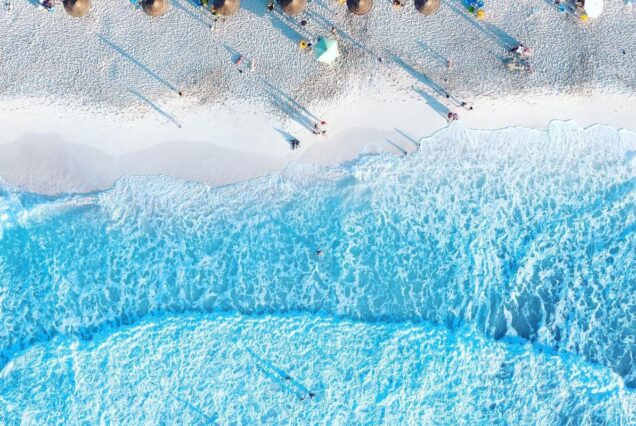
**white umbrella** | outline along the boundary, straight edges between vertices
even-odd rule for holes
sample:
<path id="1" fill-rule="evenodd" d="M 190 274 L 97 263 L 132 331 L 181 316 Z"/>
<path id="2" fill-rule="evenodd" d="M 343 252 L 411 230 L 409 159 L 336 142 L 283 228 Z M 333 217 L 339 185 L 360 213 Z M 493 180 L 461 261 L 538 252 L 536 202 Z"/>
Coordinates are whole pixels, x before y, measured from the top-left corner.
<path id="1" fill-rule="evenodd" d="M 314 48 L 314 52 L 317 60 L 325 63 L 330 64 L 339 56 L 338 45 L 337 40 L 326 38 L 320 38 L 316 44 Z"/>
<path id="2" fill-rule="evenodd" d="M 584 5 L 584 9 L 587 16 L 592 19 L 598 18 L 602 14 L 603 10 L 603 0 L 585 0 Z"/>

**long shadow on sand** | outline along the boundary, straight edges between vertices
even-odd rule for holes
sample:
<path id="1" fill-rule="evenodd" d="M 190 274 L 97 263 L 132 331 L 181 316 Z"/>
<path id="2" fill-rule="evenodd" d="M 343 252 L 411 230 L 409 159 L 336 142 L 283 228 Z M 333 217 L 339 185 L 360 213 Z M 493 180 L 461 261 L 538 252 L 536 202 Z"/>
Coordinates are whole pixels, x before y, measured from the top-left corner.
<path id="1" fill-rule="evenodd" d="M 132 94 L 144 102 L 157 112 L 166 118 L 174 124 L 179 128 L 183 127 L 173 116 L 164 111 L 157 105 L 149 99 L 133 89 L 128 88 L 128 92 Z"/>
<path id="2" fill-rule="evenodd" d="M 186 1 L 186 5 L 182 4 L 179 0 L 171 0 L 171 4 L 177 9 L 189 16 L 194 20 L 198 22 L 207 28 L 212 28 L 212 23 L 209 21 L 213 20 L 211 13 L 207 13 L 203 7 L 197 2 L 191 1 Z M 195 8 L 196 12 L 188 8 Z M 210 15 L 208 20 L 206 19 L 206 15 Z"/>
<path id="3" fill-rule="evenodd" d="M 272 103 L 278 108 L 304 127 L 311 132 L 314 133 L 316 129 L 314 125 L 320 123 L 321 119 L 308 110 L 292 97 L 273 85 L 266 81 L 262 80 L 263 83 Z"/>
<path id="4" fill-rule="evenodd" d="M 287 132 L 281 129 L 277 128 L 273 129 L 280 134 L 285 140 L 288 144 L 290 148 L 293 148 L 292 143 L 293 139 L 298 139 L 294 137 L 294 136 Z"/>
<path id="5" fill-rule="evenodd" d="M 42 4 L 37 0 L 25 0 L 29 3 L 35 7 L 40 8 L 38 7 L 42 7 Z"/>
<path id="6" fill-rule="evenodd" d="M 478 21 L 466 11 L 461 3 L 461 0 L 442 0 L 444 4 L 445 4 L 459 16 L 461 17 L 473 27 L 488 37 L 503 48 L 509 49 L 519 44 L 519 41 L 495 25 L 484 21 Z"/>
<path id="7" fill-rule="evenodd" d="M 395 128 L 394 129 L 395 131 L 406 139 L 410 142 L 415 145 L 416 149 L 420 147 L 420 142 L 411 137 L 403 131 L 399 129 Z M 415 89 L 416 91 L 418 90 L 416 89 Z"/>
<path id="8" fill-rule="evenodd" d="M 277 12 L 272 12 L 269 16 L 271 22 L 274 28 L 275 28 L 283 35 L 289 39 L 296 44 L 300 42 L 301 40 L 310 38 L 306 31 L 302 30 L 301 26 L 292 19 L 285 16 Z"/>
<path id="9" fill-rule="evenodd" d="M 150 76 L 160 83 L 165 86 L 173 92 L 178 93 L 179 91 L 177 88 L 165 79 L 161 77 L 155 72 L 142 63 L 131 55 L 126 51 L 100 34 L 97 34 L 97 37 L 103 42 L 120 55 L 145 72 Z"/>
<path id="10" fill-rule="evenodd" d="M 259 17 L 263 17 L 268 11 L 266 7 L 267 3 L 267 0 L 241 0 L 240 7 L 250 12 Z M 271 0 L 275 2 L 277 0 Z"/>
<path id="11" fill-rule="evenodd" d="M 431 47 L 425 42 L 419 40 L 418 44 L 422 50 L 430 56 L 437 62 L 442 66 L 446 67 L 448 63 L 448 59 Z"/>
<path id="12" fill-rule="evenodd" d="M 224 44 L 224 49 L 230 54 L 230 58 L 233 63 L 236 63 L 242 56 L 238 51 L 227 44 Z"/>
<path id="13" fill-rule="evenodd" d="M 557 4 L 552 0 L 544 0 L 544 2 L 548 4 L 550 7 L 554 9 L 560 13 L 562 13 L 560 9 L 562 7 L 564 11 L 565 15 L 566 14 L 574 15 L 576 11 L 576 7 L 572 1 L 570 0 L 561 1 L 561 3 Z"/>
<path id="14" fill-rule="evenodd" d="M 408 155 L 408 152 L 403 148 L 396 143 L 392 141 L 389 139 L 385 139 L 385 142 L 392 146 L 397 150 L 399 151 L 402 156 L 404 156 Z"/>
<path id="15" fill-rule="evenodd" d="M 448 114 L 449 110 L 446 106 L 441 103 L 433 96 L 429 94 L 425 91 L 419 88 L 413 88 L 414 91 L 424 98 L 427 104 L 436 112 L 446 119 Z"/>
<path id="16" fill-rule="evenodd" d="M 459 106 L 462 103 L 457 98 L 449 94 L 444 88 L 429 77 L 424 73 L 417 70 L 412 66 L 408 64 L 403 60 L 394 54 L 392 57 L 393 61 L 397 64 L 409 74 L 414 78 L 427 86 L 437 94 L 441 97 L 449 100 Z"/>

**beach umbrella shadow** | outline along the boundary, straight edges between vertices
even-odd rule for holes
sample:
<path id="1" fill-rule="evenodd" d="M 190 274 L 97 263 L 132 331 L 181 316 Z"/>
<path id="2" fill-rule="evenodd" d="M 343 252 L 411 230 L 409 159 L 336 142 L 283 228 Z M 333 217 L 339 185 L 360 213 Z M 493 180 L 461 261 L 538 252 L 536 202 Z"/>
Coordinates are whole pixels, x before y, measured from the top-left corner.
<path id="1" fill-rule="evenodd" d="M 146 97 L 144 96 L 134 89 L 128 88 L 127 91 L 132 94 L 152 108 L 154 110 L 174 124 L 179 128 L 183 126 L 174 117 L 166 112 L 162 109 L 156 104 Z"/>
<path id="2" fill-rule="evenodd" d="M 267 0 L 243 0 L 241 3 L 241 7 L 259 17 L 264 17 L 267 12 L 266 4 L 267 6 Z M 271 0 L 272 2 L 275 0 Z"/>
<path id="3" fill-rule="evenodd" d="M 193 0 L 186 0 L 186 5 L 182 4 L 179 0 L 171 0 L 172 5 L 177 9 L 181 11 L 189 16 L 194 20 L 209 28 L 213 25 L 210 22 L 203 17 L 209 14 L 200 12 L 202 7 L 199 1 Z M 188 9 L 188 6 L 196 8 L 197 12 Z"/>
<path id="4" fill-rule="evenodd" d="M 135 58 L 130 54 L 122 48 L 114 43 L 103 36 L 97 33 L 97 37 L 104 43 L 120 55 L 145 72 L 151 77 L 175 93 L 179 93 L 179 89 L 178 89 L 173 85 L 165 79 L 161 77 L 155 72 Z"/>
<path id="5" fill-rule="evenodd" d="M 503 30 L 491 23 L 483 21 L 478 21 L 464 9 L 464 7 L 460 0 L 443 0 L 446 5 L 459 16 L 462 18 L 474 28 L 502 47 L 507 49 L 519 44 L 519 41 Z"/>
<path id="6" fill-rule="evenodd" d="M 296 44 L 307 37 L 302 34 L 291 26 L 288 19 L 280 16 L 276 13 L 272 13 L 270 16 L 270 20 L 274 28 L 278 30 L 282 34 Z"/>
<path id="7" fill-rule="evenodd" d="M 25 0 L 29 3 L 35 7 L 39 8 L 40 7 L 43 5 L 38 1 L 36 0 Z"/>

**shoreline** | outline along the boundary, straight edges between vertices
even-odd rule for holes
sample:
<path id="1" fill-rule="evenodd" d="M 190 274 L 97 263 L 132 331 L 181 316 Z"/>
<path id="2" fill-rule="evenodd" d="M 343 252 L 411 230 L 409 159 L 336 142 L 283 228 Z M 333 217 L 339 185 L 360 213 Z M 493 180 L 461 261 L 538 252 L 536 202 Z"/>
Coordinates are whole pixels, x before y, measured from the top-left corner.
<path id="1" fill-rule="evenodd" d="M 118 178 L 128 175 L 165 175 L 217 186 L 249 180 L 281 170 L 291 162 L 330 166 L 353 160 L 363 154 L 383 152 L 404 155 L 416 150 L 421 139 L 432 135 L 448 125 L 440 110 L 447 107 L 424 98 L 414 91 L 391 92 L 387 85 L 374 94 L 353 93 L 341 101 L 307 107 L 311 115 L 327 121 L 327 135 L 312 135 L 303 121 L 288 117 L 282 120 L 263 105 L 247 102 L 227 102 L 217 105 L 190 106 L 187 98 L 165 103 L 160 106 L 175 113 L 182 127 L 177 127 L 171 119 L 154 111 L 117 111 L 109 115 L 67 106 L 65 111 L 53 104 L 43 105 L 32 100 L 9 99 L 0 102 L 0 112 L 4 123 L 12 123 L 0 137 L 0 177 L 9 184 L 34 192 L 50 195 L 67 192 L 89 192 L 111 187 Z M 595 95 L 523 95 L 498 98 L 481 98 L 473 102 L 474 110 L 456 109 L 464 126 L 474 130 L 493 130 L 511 127 L 523 127 L 545 130 L 551 121 L 575 121 L 582 129 L 597 124 L 636 131 L 636 124 L 628 112 L 636 110 L 636 96 L 600 93 Z M 301 141 L 300 149 L 292 151 L 286 139 L 293 136 Z"/>

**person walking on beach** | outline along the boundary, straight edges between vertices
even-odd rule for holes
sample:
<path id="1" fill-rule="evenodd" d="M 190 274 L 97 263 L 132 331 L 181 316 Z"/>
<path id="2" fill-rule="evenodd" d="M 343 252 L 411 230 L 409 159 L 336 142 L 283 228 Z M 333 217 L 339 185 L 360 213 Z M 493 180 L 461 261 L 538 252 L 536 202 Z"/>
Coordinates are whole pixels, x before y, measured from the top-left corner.
<path id="1" fill-rule="evenodd" d="M 326 125 L 326 121 L 320 121 L 320 123 L 314 123 L 314 134 L 318 135 L 320 134 L 324 135 L 326 134 L 326 130 L 321 127 L 322 126 Z"/>
<path id="2" fill-rule="evenodd" d="M 448 112 L 447 117 L 448 122 L 451 123 L 454 121 L 458 120 L 458 114 L 454 112 Z"/>

